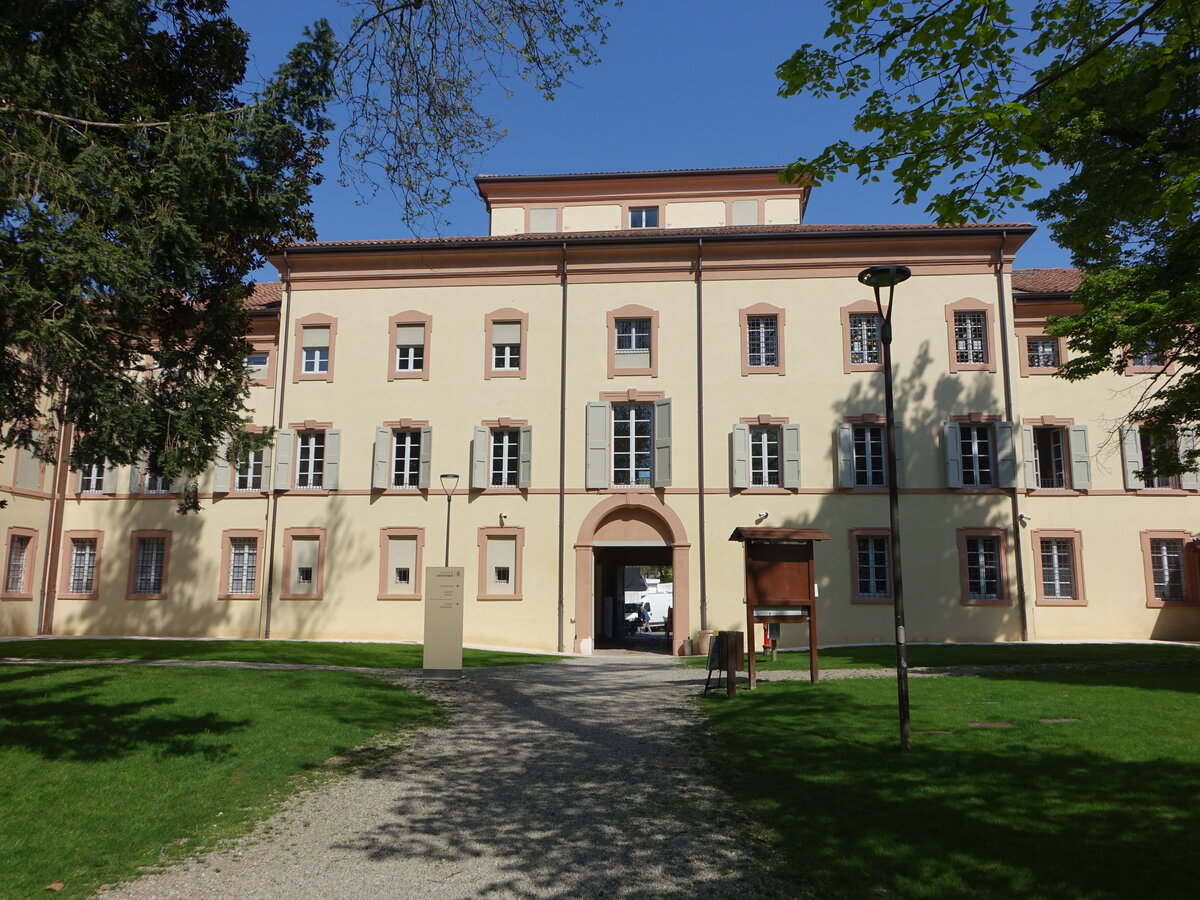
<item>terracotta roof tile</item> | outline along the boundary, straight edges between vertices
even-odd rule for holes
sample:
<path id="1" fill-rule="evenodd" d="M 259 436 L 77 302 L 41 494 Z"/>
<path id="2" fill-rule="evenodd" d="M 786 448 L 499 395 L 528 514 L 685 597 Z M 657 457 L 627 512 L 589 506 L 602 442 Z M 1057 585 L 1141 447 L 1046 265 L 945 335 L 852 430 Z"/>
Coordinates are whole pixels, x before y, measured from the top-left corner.
<path id="1" fill-rule="evenodd" d="M 1082 276 L 1081 270 L 1072 268 L 1050 268 L 1046 269 L 1014 269 L 1012 273 L 1013 290 L 1029 293 L 1073 293 L 1079 286 Z"/>
<path id="2" fill-rule="evenodd" d="M 252 311 L 263 310 L 273 306 L 278 306 L 282 299 L 282 282 L 261 282 L 255 284 L 251 295 L 245 300 L 244 305 L 247 310 Z"/>

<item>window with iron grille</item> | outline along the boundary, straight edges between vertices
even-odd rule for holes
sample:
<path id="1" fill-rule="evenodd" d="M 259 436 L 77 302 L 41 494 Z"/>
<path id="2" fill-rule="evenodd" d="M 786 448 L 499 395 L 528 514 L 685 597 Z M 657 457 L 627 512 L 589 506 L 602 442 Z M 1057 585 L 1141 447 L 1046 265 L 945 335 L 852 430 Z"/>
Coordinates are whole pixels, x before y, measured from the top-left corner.
<path id="1" fill-rule="evenodd" d="M 235 487 L 236 491 L 258 491 L 263 489 L 263 482 L 264 450 L 249 450 L 244 457 L 238 461 L 236 470 Z"/>
<path id="2" fill-rule="evenodd" d="M 496 566 L 494 569 L 494 581 L 499 584 L 508 584 L 510 580 L 510 567 L 506 566 Z"/>
<path id="3" fill-rule="evenodd" d="M 615 324 L 615 352 L 622 353 L 648 352 L 651 348 L 651 320 L 646 317 L 636 319 L 616 319 Z"/>
<path id="4" fill-rule="evenodd" d="M 495 428 L 490 431 L 490 471 L 489 484 L 494 487 L 517 487 L 519 471 L 519 429 L 505 429 Z"/>
<path id="5" fill-rule="evenodd" d="M 27 569 L 27 553 L 32 539 L 27 535 L 14 534 L 10 536 L 7 565 L 5 575 L 5 592 L 15 594 L 24 592 Z"/>
<path id="6" fill-rule="evenodd" d="M 140 538 L 137 543 L 137 558 L 134 588 L 135 594 L 158 594 L 162 592 L 165 556 L 165 539 L 160 537 Z"/>
<path id="7" fill-rule="evenodd" d="M 752 486 L 780 487 L 780 430 L 778 426 L 756 426 L 749 429 L 749 443 L 750 481 Z"/>
<path id="8" fill-rule="evenodd" d="M 853 459 L 855 487 L 886 487 L 885 452 L 885 428 L 881 425 L 854 425 L 853 430 Z"/>
<path id="9" fill-rule="evenodd" d="M 325 453 L 325 431 L 301 431 L 296 434 L 297 449 L 296 486 L 300 489 L 320 489 L 323 485 Z"/>
<path id="10" fill-rule="evenodd" d="M 747 317 L 747 362 L 750 367 L 779 367 L 778 343 L 778 315 L 753 315 Z"/>
<path id="11" fill-rule="evenodd" d="M 1056 368 L 1060 365 L 1059 352 L 1059 344 L 1057 339 L 1048 337 L 1029 337 L 1026 342 L 1027 364 L 1030 369 L 1047 368 Z"/>
<path id="12" fill-rule="evenodd" d="M 70 563 L 69 590 L 71 594 L 91 594 L 95 588 L 95 582 L 97 547 L 97 542 L 95 538 L 72 538 Z"/>
<path id="13" fill-rule="evenodd" d="M 98 493 L 103 491 L 104 483 L 104 460 L 86 465 L 80 470 L 79 489 L 81 493 Z"/>
<path id="14" fill-rule="evenodd" d="M 258 542 L 256 538 L 250 537 L 230 538 L 229 574 L 228 593 L 232 595 L 255 594 L 257 581 Z"/>
<path id="15" fill-rule="evenodd" d="M 612 409 L 612 441 L 613 485 L 648 486 L 652 484 L 653 466 L 653 404 L 613 404 Z"/>
<path id="16" fill-rule="evenodd" d="M 891 596 L 889 539 L 885 536 L 859 536 L 856 540 L 856 568 L 857 596 L 866 599 L 883 599 Z"/>
<path id="17" fill-rule="evenodd" d="M 1064 601 L 1077 599 L 1073 540 L 1066 538 L 1041 538 L 1040 543 L 1042 593 L 1043 599 Z"/>
<path id="18" fill-rule="evenodd" d="M 1064 429 L 1053 426 L 1033 427 L 1034 463 L 1037 488 L 1067 488 Z"/>
<path id="19" fill-rule="evenodd" d="M 855 365 L 875 365 L 881 362 L 880 328 L 881 320 L 879 314 L 849 314 L 850 364 Z"/>
<path id="20" fill-rule="evenodd" d="M 982 311 L 955 311 L 954 316 L 954 327 L 956 362 L 960 364 L 984 364 L 988 363 L 987 354 L 986 313 Z"/>
<path id="21" fill-rule="evenodd" d="M 1183 555 L 1183 541 L 1178 539 L 1153 538 L 1149 541 L 1154 590 L 1154 599 L 1163 602 L 1182 602 L 1187 599 L 1184 578 Z"/>
<path id="22" fill-rule="evenodd" d="M 1000 575 L 999 542 L 995 537 L 967 537 L 965 542 L 966 548 L 966 564 L 968 597 L 977 600 L 993 600 L 1000 598 Z"/>
<path id="23" fill-rule="evenodd" d="M 994 486 L 993 463 L 992 432 L 991 426 L 961 424 L 959 428 L 962 480 L 963 487 Z"/>
<path id="24" fill-rule="evenodd" d="M 415 489 L 419 487 L 420 465 L 420 430 L 393 430 L 392 476 L 392 488 L 400 488 Z"/>

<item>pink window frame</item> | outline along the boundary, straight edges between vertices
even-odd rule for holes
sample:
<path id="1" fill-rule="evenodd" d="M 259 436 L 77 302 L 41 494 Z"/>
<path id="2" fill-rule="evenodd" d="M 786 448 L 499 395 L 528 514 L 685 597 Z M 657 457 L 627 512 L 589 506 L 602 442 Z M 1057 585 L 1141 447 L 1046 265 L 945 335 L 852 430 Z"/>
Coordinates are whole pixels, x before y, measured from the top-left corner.
<path id="1" fill-rule="evenodd" d="M 1078 607 L 1087 606 L 1083 572 L 1083 556 L 1081 532 L 1077 530 L 1061 529 L 1041 529 L 1032 531 L 1031 538 L 1033 553 L 1033 565 L 1035 584 L 1035 605 L 1053 607 Z M 1040 543 L 1043 538 L 1048 539 L 1066 539 L 1072 542 L 1072 562 L 1075 581 L 1076 598 L 1069 600 L 1064 600 L 1045 597 L 1042 576 L 1042 567 Z"/>
<path id="2" fill-rule="evenodd" d="M 388 357 L 387 366 L 389 382 L 397 380 L 429 380 L 431 349 L 432 316 L 413 310 L 408 310 L 389 317 L 388 326 Z M 419 325 L 424 326 L 423 365 L 421 371 L 400 370 L 396 369 L 396 330 L 398 326 Z"/>
<path id="3" fill-rule="evenodd" d="M 785 340 L 786 310 L 764 302 L 760 302 L 739 310 L 740 338 L 741 343 L 740 350 L 741 372 L 742 376 L 766 374 L 786 375 L 785 352 Z M 749 361 L 748 332 L 748 319 L 753 316 L 775 316 L 777 336 L 777 366 L 750 366 Z"/>
<path id="4" fill-rule="evenodd" d="M 956 540 L 958 552 L 960 584 L 960 604 L 964 606 L 1012 606 L 1012 594 L 1008 571 L 1008 534 L 1003 528 L 960 528 L 956 530 Z M 999 570 L 998 583 L 1000 596 L 995 599 L 974 599 L 969 596 L 969 584 L 966 545 L 967 539 L 976 537 L 997 539 L 997 553 Z"/>
<path id="5" fill-rule="evenodd" d="M 610 380 L 618 376 L 641 376 L 658 377 L 659 361 L 659 311 L 636 304 L 628 304 L 619 308 L 608 311 L 606 315 L 607 327 L 607 375 Z M 616 368 L 616 326 L 617 320 L 650 319 L 650 366 L 637 368 Z"/>
<path id="6" fill-rule="evenodd" d="M 423 557 L 425 541 L 425 529 L 421 527 L 386 527 L 380 529 L 380 551 L 379 576 L 377 600 L 420 600 L 422 596 Z M 388 592 L 389 580 L 388 549 L 390 538 L 415 538 L 416 546 L 413 568 L 412 590 L 405 593 L 392 593 Z"/>
<path id="7" fill-rule="evenodd" d="M 296 320 L 294 327 L 293 383 L 304 381 L 317 381 L 332 382 L 334 378 L 338 319 L 324 314 L 314 313 Z M 303 354 L 302 340 L 304 327 L 329 327 L 329 356 L 328 371 L 321 373 L 306 373 L 302 372 Z"/>
<path id="8" fill-rule="evenodd" d="M 496 378 L 516 378 L 525 379 L 527 373 L 529 344 L 528 335 L 528 314 L 512 308 L 502 308 L 487 314 L 485 318 L 484 375 L 485 380 Z M 498 323 L 513 323 L 519 323 L 521 332 L 520 351 L 520 366 L 516 369 L 496 370 L 492 368 L 493 326 Z"/>
<path id="9" fill-rule="evenodd" d="M 251 345 L 251 353 L 266 353 L 268 357 L 266 373 L 260 378 L 254 378 L 250 380 L 251 385 L 265 387 L 273 387 L 275 379 L 277 351 L 277 343 L 275 338 L 266 336 L 253 336 L 246 338 Z"/>
<path id="10" fill-rule="evenodd" d="M 220 579 L 218 587 L 218 600 L 260 600 L 262 596 L 263 572 L 266 555 L 264 545 L 264 531 L 253 529 L 227 529 L 222 531 L 221 540 L 221 552 Z M 233 594 L 229 592 L 229 580 L 232 545 L 232 539 L 253 538 L 257 543 L 257 559 L 254 590 L 247 594 Z"/>
<path id="11" fill-rule="evenodd" d="M 22 526 L 9 526 L 6 530 L 4 541 L 3 568 L 3 581 L 0 581 L 0 599 L 32 599 L 34 595 L 33 584 L 35 570 L 34 563 L 36 556 L 38 536 L 38 530 Z M 24 536 L 30 539 L 26 548 L 22 584 L 25 589 L 13 593 L 3 589 L 7 587 L 7 578 L 12 541 L 14 536 Z"/>
<path id="12" fill-rule="evenodd" d="M 321 600 L 324 595 L 324 583 L 326 544 L 326 529 L 317 527 L 294 527 L 284 529 L 284 541 L 282 581 L 280 598 L 284 600 Z M 318 553 L 317 570 L 314 574 L 314 591 L 309 594 L 295 594 L 290 590 L 293 543 L 296 538 L 305 539 L 318 539 Z"/>
<path id="13" fill-rule="evenodd" d="M 1146 608 L 1176 608 L 1193 607 L 1200 603 L 1200 588 L 1197 571 L 1198 557 L 1197 547 L 1192 540 L 1192 533 L 1185 531 L 1159 530 L 1145 530 L 1140 533 L 1146 602 Z M 1172 539 L 1182 541 L 1184 588 L 1186 601 L 1159 601 L 1154 596 L 1154 585 L 1150 543 L 1152 539 Z"/>
<path id="14" fill-rule="evenodd" d="M 842 332 L 843 374 L 849 374 L 855 372 L 879 372 L 883 371 L 882 358 L 882 340 L 880 344 L 881 363 L 873 364 L 853 364 L 851 360 L 850 337 L 850 315 L 868 314 L 878 316 L 879 312 L 877 307 L 873 300 L 861 299 L 840 308 L 839 312 Z"/>
<path id="15" fill-rule="evenodd" d="M 1066 361 L 1067 345 L 1066 339 L 1061 337 L 1055 338 L 1045 333 L 1044 326 L 1037 325 L 1017 326 L 1017 331 L 1019 358 L 1019 373 L 1022 378 L 1057 374 L 1061 365 Z M 1028 341 L 1032 338 L 1045 338 L 1056 341 L 1058 350 L 1059 366 L 1052 368 L 1033 368 L 1028 365 Z"/>
<path id="16" fill-rule="evenodd" d="M 60 573 L 60 586 L 58 597 L 63 599 L 98 600 L 104 533 L 99 530 L 68 530 L 63 533 L 62 558 Z M 73 539 L 92 539 L 96 541 L 95 564 L 95 571 L 92 591 L 84 593 L 70 592 L 72 545 Z"/>
<path id="17" fill-rule="evenodd" d="M 994 373 L 998 370 L 995 350 L 996 338 L 996 318 L 994 305 L 977 299 L 967 297 L 946 305 L 945 310 L 949 356 L 948 360 L 950 373 L 974 371 L 984 371 Z M 957 363 L 956 358 L 954 317 L 957 312 L 985 312 L 986 344 L 985 351 L 987 355 L 986 363 Z"/>
<path id="18" fill-rule="evenodd" d="M 130 539 L 130 553 L 125 600 L 162 600 L 167 598 L 169 590 L 170 557 L 173 532 L 165 529 L 144 529 L 131 532 Z M 164 547 L 162 580 L 159 591 L 155 593 L 135 593 L 138 561 L 138 549 L 141 539 L 164 538 Z"/>
<path id="19" fill-rule="evenodd" d="M 519 601 L 523 599 L 523 562 L 524 528 L 519 526 L 506 527 L 479 527 L 477 541 L 478 551 L 478 563 L 477 600 Z M 490 537 L 511 537 L 515 539 L 515 548 L 514 571 L 511 575 L 513 582 L 514 590 L 512 594 L 488 594 L 487 589 L 487 542 Z"/>

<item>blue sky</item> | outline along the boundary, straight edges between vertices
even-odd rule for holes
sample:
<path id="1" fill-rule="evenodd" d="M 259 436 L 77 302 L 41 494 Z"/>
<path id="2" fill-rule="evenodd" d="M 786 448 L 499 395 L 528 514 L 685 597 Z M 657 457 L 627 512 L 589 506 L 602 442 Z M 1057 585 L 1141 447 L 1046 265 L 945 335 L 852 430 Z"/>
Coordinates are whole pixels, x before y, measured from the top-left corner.
<path id="1" fill-rule="evenodd" d="M 839 138 L 853 139 L 851 104 L 778 96 L 774 69 L 802 43 L 818 39 L 825 28 L 825 9 L 817 0 L 744 0 L 734 4 L 707 0 L 630 0 L 610 12 L 611 26 L 601 64 L 581 71 L 550 103 L 521 85 L 512 99 L 493 91 L 486 105 L 509 135 L 477 165 L 478 173 L 517 174 L 781 165 Z M 344 23 L 347 11 L 332 0 L 229 0 L 231 15 L 252 37 L 253 68 L 267 76 L 300 37 L 303 26 L 321 17 Z M 326 160 L 327 180 L 315 190 L 315 219 L 320 240 L 408 237 L 411 233 L 399 219 L 394 199 L 385 192 L 362 206 L 353 190 L 338 186 L 333 160 Z M 810 224 L 929 222 L 922 205 L 898 205 L 887 182 L 865 185 L 845 176 L 813 191 L 806 219 Z M 473 189 L 459 192 L 448 212 L 446 234 L 484 234 L 488 228 L 483 204 Z M 1020 251 L 1017 261 L 1022 268 L 1070 265 L 1043 227 Z M 1027 210 L 1005 214 L 1006 221 L 1036 221 Z M 276 277 L 272 269 L 259 277 Z"/>

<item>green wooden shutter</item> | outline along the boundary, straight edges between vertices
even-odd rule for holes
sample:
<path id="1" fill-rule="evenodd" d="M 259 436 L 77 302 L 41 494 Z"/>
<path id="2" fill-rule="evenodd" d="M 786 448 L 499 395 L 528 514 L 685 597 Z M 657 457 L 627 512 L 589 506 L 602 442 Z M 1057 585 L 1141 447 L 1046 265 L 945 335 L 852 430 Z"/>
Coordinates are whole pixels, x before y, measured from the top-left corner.
<path id="1" fill-rule="evenodd" d="M 290 429 L 279 429 L 276 433 L 274 460 L 274 490 L 289 490 L 292 485 L 292 461 L 294 450 L 294 431 Z"/>
<path id="2" fill-rule="evenodd" d="M 227 435 L 220 442 L 214 464 L 213 493 L 229 493 L 231 486 L 231 464 L 228 458 L 231 442 Z"/>
<path id="3" fill-rule="evenodd" d="M 749 427 L 744 424 L 735 424 L 730 435 L 730 470 L 731 488 L 736 489 L 744 489 L 749 487 L 748 444 L 749 440 Z"/>
<path id="4" fill-rule="evenodd" d="M 1087 426 L 1081 425 L 1068 426 L 1068 439 L 1070 455 L 1071 473 L 1071 486 L 1077 490 L 1086 490 L 1092 487 L 1090 453 Z"/>
<path id="5" fill-rule="evenodd" d="M 476 426 L 473 431 L 472 456 L 472 463 L 470 485 L 471 489 L 482 490 L 488 486 L 488 458 L 490 433 L 488 427 Z"/>
<path id="6" fill-rule="evenodd" d="M 1033 427 L 1028 425 L 1021 425 L 1022 453 L 1025 487 L 1034 490 L 1037 486 L 1036 459 L 1033 435 Z"/>
<path id="7" fill-rule="evenodd" d="M 959 424 L 955 422 L 947 422 L 943 428 L 943 440 L 946 470 L 946 484 L 948 488 L 959 488 L 963 487 L 962 476 L 961 445 L 960 430 Z"/>
<path id="8" fill-rule="evenodd" d="M 838 459 L 839 485 L 844 488 L 853 488 L 855 484 L 855 479 L 853 451 L 853 426 L 849 423 L 841 423 L 837 426 L 836 435 Z"/>
<path id="9" fill-rule="evenodd" d="M 1015 488 L 1017 484 L 1016 430 L 1019 426 L 1012 422 L 999 422 L 995 426 L 997 473 L 997 485 L 1002 488 Z"/>
<path id="10" fill-rule="evenodd" d="M 418 488 L 422 490 L 429 490 L 431 481 L 432 437 L 432 428 L 427 426 L 422 428 L 420 433 L 419 460 Z"/>
<path id="11" fill-rule="evenodd" d="M 784 424 L 781 429 L 782 447 L 782 487 L 789 489 L 799 489 L 801 485 L 800 452 L 800 426 L 796 424 Z"/>
<path id="12" fill-rule="evenodd" d="M 585 422 L 586 433 L 585 456 L 585 487 L 589 489 L 608 488 L 610 479 L 608 434 L 610 404 L 599 402 L 589 402 L 586 407 Z"/>
<path id="13" fill-rule="evenodd" d="M 519 464 L 518 485 L 519 489 L 530 489 L 531 483 L 532 427 L 528 425 L 521 427 L 519 433 Z"/>
<path id="14" fill-rule="evenodd" d="M 654 488 L 670 486 L 672 482 L 671 455 L 671 399 L 663 399 L 654 401 L 653 435 L 654 439 L 654 468 L 652 480 Z"/>
<path id="15" fill-rule="evenodd" d="M 340 454 L 341 429 L 330 429 L 325 432 L 325 454 L 322 481 L 322 487 L 327 490 L 337 490 L 339 486 Z"/>
<path id="16" fill-rule="evenodd" d="M 385 490 L 391 487 L 393 434 L 390 428 L 379 426 L 376 430 L 373 452 L 372 479 L 372 490 Z"/>

